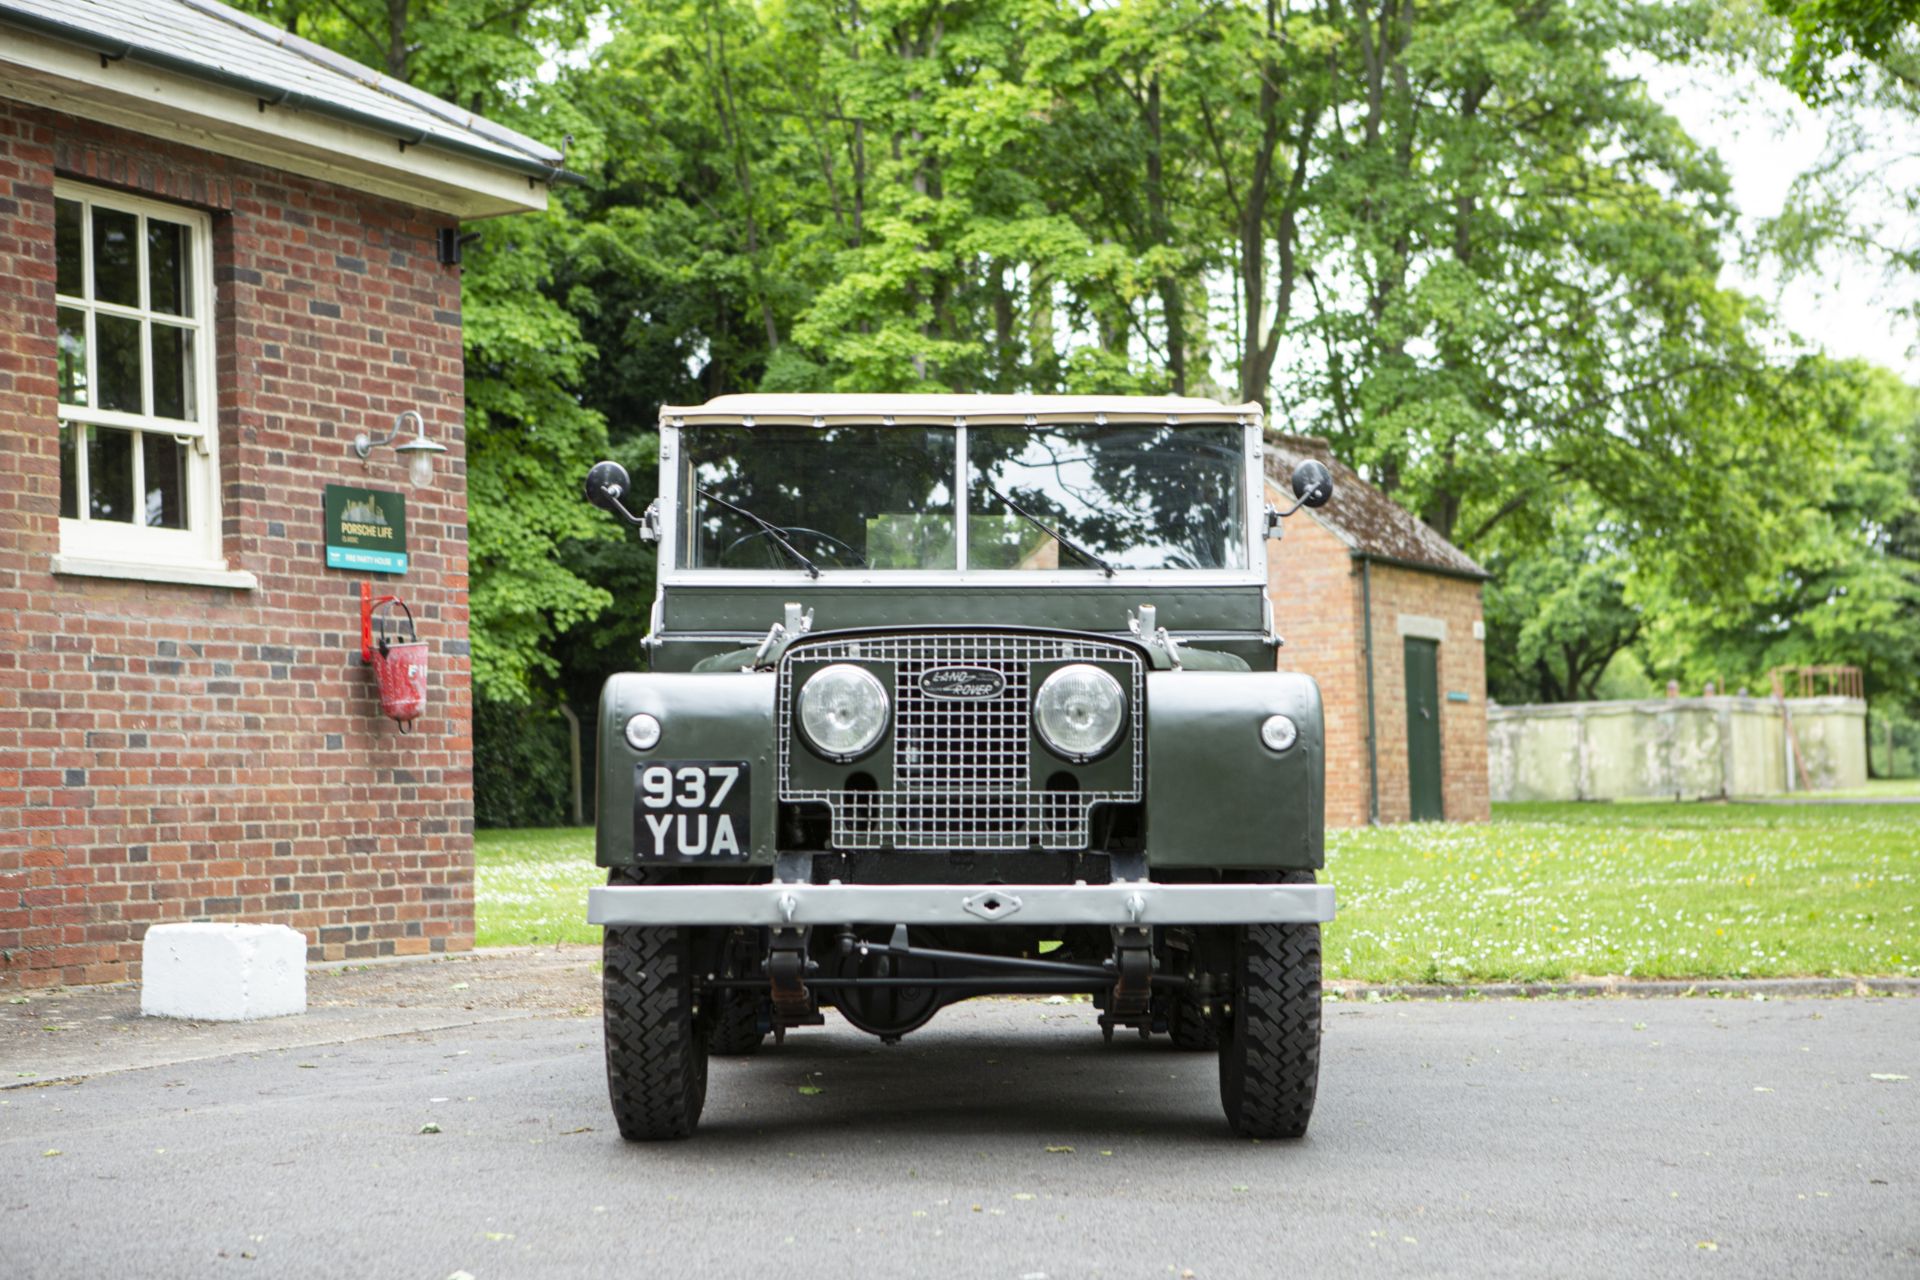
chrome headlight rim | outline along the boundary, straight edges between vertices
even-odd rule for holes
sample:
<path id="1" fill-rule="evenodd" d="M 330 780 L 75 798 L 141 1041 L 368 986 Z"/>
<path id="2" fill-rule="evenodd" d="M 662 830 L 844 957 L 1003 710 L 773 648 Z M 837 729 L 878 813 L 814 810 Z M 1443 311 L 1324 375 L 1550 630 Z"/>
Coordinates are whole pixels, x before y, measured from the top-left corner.
<path id="1" fill-rule="evenodd" d="M 885 739 L 891 724 L 891 701 L 884 683 L 869 669 L 856 663 L 834 662 L 823 666 L 808 676 L 800 686 L 796 696 L 794 723 L 803 742 L 815 754 L 833 763 L 849 764 L 871 754 Z M 820 697 L 826 686 L 818 684 L 824 679 L 834 680 L 849 679 L 877 698 L 878 714 L 870 731 L 857 742 L 838 749 L 821 741 L 819 733 L 809 723 L 809 697 Z"/>
<path id="2" fill-rule="evenodd" d="M 1030 712 L 1034 731 L 1046 748 L 1055 755 L 1076 765 L 1089 764 L 1106 757 L 1123 741 L 1129 723 L 1129 700 L 1122 682 L 1105 668 L 1091 662 L 1072 662 L 1058 667 L 1044 678 L 1034 693 Z M 1044 704 L 1050 689 L 1058 689 L 1064 681 L 1082 678 L 1090 673 L 1104 682 L 1115 703 L 1116 714 L 1108 734 L 1095 746 L 1081 750 L 1058 741 L 1048 727 Z"/>

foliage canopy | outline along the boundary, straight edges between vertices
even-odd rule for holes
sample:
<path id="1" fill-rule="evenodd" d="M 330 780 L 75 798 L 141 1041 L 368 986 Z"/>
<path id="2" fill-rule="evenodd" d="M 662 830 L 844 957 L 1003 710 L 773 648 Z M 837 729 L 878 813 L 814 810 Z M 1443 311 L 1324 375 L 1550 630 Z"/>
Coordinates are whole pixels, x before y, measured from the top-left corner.
<path id="1" fill-rule="evenodd" d="M 1882 376 L 1805 353 L 1761 304 L 1720 283 L 1735 225 L 1725 172 L 1625 67 L 1723 55 L 1716 7 L 1699 3 L 1279 0 L 616 0 L 253 0 L 269 19 L 570 150 L 587 186 L 557 192 L 552 213 L 487 224 L 467 266 L 468 437 L 472 493 L 474 667 L 482 698 L 505 703 L 555 695 L 588 706 L 601 676 L 634 660 L 653 588 L 648 557 L 576 500 L 578 473 L 606 450 L 648 476 L 657 407 L 737 390 L 1171 391 L 1264 401 L 1285 429 L 1316 434 L 1497 574 L 1486 600 L 1502 697 L 1590 697 L 1614 653 L 1632 646 L 1660 676 L 1812 658 L 1865 663 L 1878 689 L 1913 698 L 1915 419 L 1911 393 Z M 1793 46 L 1781 75 L 1814 100 L 1835 92 L 1863 59 L 1896 91 L 1912 50 L 1912 1 L 1769 0 Z M 1775 249 L 1816 253 L 1840 234 L 1809 213 L 1802 239 L 1776 234 Z"/>

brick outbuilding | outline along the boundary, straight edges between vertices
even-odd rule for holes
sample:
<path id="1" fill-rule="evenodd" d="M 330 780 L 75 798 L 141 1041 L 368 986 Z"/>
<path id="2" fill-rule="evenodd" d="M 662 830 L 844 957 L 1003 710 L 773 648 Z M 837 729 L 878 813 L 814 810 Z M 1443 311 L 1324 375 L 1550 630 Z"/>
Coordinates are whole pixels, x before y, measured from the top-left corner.
<path id="1" fill-rule="evenodd" d="M 1304 510 L 1284 523 L 1284 537 L 1269 544 L 1269 587 L 1278 633 L 1284 638 L 1278 666 L 1315 676 L 1324 699 L 1327 743 L 1326 814 L 1330 826 L 1432 819 L 1481 822 L 1489 817 L 1484 641 L 1481 586 L 1488 574 L 1456 547 L 1333 456 L 1326 440 L 1269 433 L 1266 444 L 1270 502 L 1283 509 L 1294 501 L 1288 482 L 1295 465 L 1310 457 L 1329 465 L 1335 476 L 1335 496 L 1320 509 Z"/>
<path id="2" fill-rule="evenodd" d="M 141 936 L 155 922 L 232 919 L 284 923 L 305 933 L 314 959 L 469 948 L 473 936 L 465 457 L 458 227 L 461 219 L 544 208 L 559 153 L 209 0 L 5 0 L 0 5 L 0 987 L 136 977 Z M 432 652 L 428 712 L 409 736 L 380 715 L 374 676 L 360 661 L 358 593 L 365 580 L 406 599 Z M 405 501 L 394 552 L 330 551 L 322 507 L 330 484 L 367 520 L 369 490 Z M 385 435 L 411 409 L 444 452 L 427 487 L 410 486 L 408 460 L 386 447 L 358 457 L 356 434 Z"/>

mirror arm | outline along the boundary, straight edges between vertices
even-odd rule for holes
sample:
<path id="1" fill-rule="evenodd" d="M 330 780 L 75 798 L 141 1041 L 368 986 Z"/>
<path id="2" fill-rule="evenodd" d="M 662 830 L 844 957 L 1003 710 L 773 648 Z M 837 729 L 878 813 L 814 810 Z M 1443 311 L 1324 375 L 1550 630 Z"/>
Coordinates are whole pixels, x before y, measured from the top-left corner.
<path id="1" fill-rule="evenodd" d="M 1271 529 L 1277 522 L 1295 514 L 1307 504 L 1307 497 L 1297 498 L 1293 505 L 1283 510 L 1276 509 L 1269 504 L 1266 509 L 1268 516 L 1268 524 Z"/>
<path id="2" fill-rule="evenodd" d="M 643 542 L 658 542 L 660 535 L 658 502 L 656 498 L 639 516 L 632 513 L 621 500 L 621 495 L 615 486 L 609 486 L 602 490 L 610 510 L 625 522 L 628 526 L 639 530 Z"/>

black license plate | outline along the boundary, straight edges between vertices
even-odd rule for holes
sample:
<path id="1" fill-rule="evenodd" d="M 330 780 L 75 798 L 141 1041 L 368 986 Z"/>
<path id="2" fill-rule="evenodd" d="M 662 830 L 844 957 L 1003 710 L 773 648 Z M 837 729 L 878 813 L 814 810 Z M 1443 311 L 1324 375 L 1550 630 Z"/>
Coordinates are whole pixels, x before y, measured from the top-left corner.
<path id="1" fill-rule="evenodd" d="M 680 865 L 743 864 L 750 856 L 750 795 L 748 763 L 730 761 L 663 761 L 635 765 L 635 851 L 639 861 Z"/>

